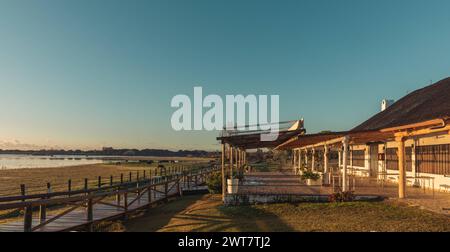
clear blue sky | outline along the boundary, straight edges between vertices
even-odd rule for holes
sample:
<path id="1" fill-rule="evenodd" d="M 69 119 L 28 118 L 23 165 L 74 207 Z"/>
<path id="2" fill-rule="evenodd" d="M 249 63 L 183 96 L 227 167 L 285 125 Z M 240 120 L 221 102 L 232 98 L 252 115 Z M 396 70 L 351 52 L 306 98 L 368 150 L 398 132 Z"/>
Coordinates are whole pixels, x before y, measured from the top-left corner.
<path id="1" fill-rule="evenodd" d="M 225 94 L 280 94 L 281 121 L 305 117 L 308 132 L 349 129 L 377 112 L 381 98 L 397 99 L 413 90 L 450 75 L 450 1 L 316 1 L 263 1 L 259 0 L 237 1 L 192 0 L 130 1 L 55 0 L 49 1 L 0 0 L 0 148 L 54 146 L 69 148 L 97 148 L 102 146 L 148 148 L 192 149 L 197 148 L 218 149 L 215 139 L 217 132 L 174 132 L 170 126 L 170 117 L 174 109 L 170 107 L 170 99 L 177 94 L 192 94 L 194 85 L 202 85 L 205 93 Z"/>

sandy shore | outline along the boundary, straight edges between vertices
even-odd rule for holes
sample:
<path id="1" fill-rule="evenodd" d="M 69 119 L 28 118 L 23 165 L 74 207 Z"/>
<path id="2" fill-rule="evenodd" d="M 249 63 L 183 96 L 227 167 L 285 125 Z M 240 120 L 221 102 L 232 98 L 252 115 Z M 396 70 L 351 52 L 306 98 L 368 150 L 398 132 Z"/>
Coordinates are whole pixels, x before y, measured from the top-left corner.
<path id="1" fill-rule="evenodd" d="M 120 181 L 121 174 L 124 174 L 125 181 L 128 181 L 130 171 L 134 180 L 138 172 L 142 179 L 144 169 L 147 177 L 150 172 L 155 172 L 157 164 L 147 164 L 143 163 L 127 164 L 123 163 L 118 165 L 114 164 L 96 164 L 51 168 L 40 168 L 0 170 L 0 196 L 11 195 L 16 195 L 20 194 L 20 184 L 26 184 L 26 188 L 27 194 L 42 192 L 46 192 L 46 184 L 51 183 L 53 191 L 60 191 L 67 190 L 68 186 L 68 180 L 72 179 L 72 190 L 81 189 L 84 185 L 84 179 L 88 177 L 89 186 L 96 186 L 98 182 L 98 177 L 101 176 L 104 183 L 109 183 L 111 175 L 115 181 Z M 195 163 L 208 161 L 204 159 L 185 158 L 183 162 L 174 164 L 163 164 L 167 167 L 178 167 L 181 165 L 189 165 Z M 171 158 L 164 158 L 168 160 Z"/>

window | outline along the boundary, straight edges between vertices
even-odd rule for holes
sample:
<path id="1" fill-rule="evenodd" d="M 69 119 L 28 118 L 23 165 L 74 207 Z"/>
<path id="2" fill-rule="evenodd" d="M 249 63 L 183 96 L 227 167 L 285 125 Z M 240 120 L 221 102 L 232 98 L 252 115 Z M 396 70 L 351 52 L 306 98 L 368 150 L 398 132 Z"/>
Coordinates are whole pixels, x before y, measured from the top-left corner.
<path id="1" fill-rule="evenodd" d="M 386 156 L 386 169 L 393 170 L 398 170 L 398 161 L 397 148 L 387 148 L 385 158 Z M 405 161 L 406 171 L 412 171 L 412 147 L 405 147 Z"/>
<path id="2" fill-rule="evenodd" d="M 416 146 L 416 163 L 417 171 L 419 172 L 445 175 L 450 174 L 450 144 L 445 144 L 444 145 Z"/>
<path id="3" fill-rule="evenodd" d="M 365 151 L 363 150 L 353 150 L 352 153 L 352 164 L 353 166 L 364 167 L 365 165 Z"/>

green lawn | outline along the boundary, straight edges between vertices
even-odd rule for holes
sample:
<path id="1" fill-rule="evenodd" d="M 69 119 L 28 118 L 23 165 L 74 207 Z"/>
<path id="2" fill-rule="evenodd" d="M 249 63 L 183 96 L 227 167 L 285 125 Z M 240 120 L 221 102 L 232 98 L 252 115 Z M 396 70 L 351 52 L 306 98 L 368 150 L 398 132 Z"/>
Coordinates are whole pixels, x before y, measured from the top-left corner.
<path id="1" fill-rule="evenodd" d="M 207 195 L 203 196 L 189 196 L 158 207 L 141 216 L 137 216 L 122 224 L 115 223 L 114 229 L 122 231 L 198 231 L 202 232 L 219 231 L 450 231 L 450 218 L 445 216 L 394 202 L 361 202 L 339 203 L 311 203 L 289 204 L 276 204 L 249 206 L 225 207 L 221 205 L 220 196 L 216 195 Z"/>

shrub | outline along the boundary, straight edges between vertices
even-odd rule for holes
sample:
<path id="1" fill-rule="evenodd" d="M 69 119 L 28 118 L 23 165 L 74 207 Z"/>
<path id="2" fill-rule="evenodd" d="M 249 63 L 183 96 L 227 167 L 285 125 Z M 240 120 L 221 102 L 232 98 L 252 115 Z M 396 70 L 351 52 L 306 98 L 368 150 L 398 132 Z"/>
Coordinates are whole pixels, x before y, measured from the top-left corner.
<path id="1" fill-rule="evenodd" d="M 222 176 L 221 172 L 215 172 L 213 173 L 212 173 L 207 177 L 206 184 L 208 188 L 208 191 L 212 194 L 218 194 L 222 193 Z"/>
<path id="2" fill-rule="evenodd" d="M 344 192 L 338 192 L 330 195 L 329 197 L 329 201 L 332 202 L 346 202 L 353 201 L 355 197 L 353 191 L 348 191 Z"/>
<path id="3" fill-rule="evenodd" d="M 313 171 L 305 171 L 301 176 L 301 178 L 305 180 L 308 179 L 316 180 L 320 179 L 320 174 L 312 172 Z"/>

